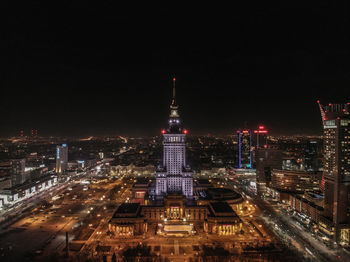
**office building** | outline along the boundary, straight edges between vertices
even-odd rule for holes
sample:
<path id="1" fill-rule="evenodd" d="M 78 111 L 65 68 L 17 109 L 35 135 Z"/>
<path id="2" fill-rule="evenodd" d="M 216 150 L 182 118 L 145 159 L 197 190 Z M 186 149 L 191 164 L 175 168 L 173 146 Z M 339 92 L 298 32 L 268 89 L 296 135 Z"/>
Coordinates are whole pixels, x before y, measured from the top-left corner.
<path id="1" fill-rule="evenodd" d="M 64 172 L 67 168 L 68 158 L 68 148 L 67 144 L 62 144 L 61 146 L 57 146 L 56 149 L 56 172 L 60 174 Z"/>
<path id="2" fill-rule="evenodd" d="M 319 191 L 321 182 L 322 174 L 321 172 L 313 172 L 297 171 L 285 170 L 273 169 L 271 173 L 271 180 L 270 187 L 277 190 L 293 192 L 298 193 L 303 193 L 309 191 Z"/>
<path id="3" fill-rule="evenodd" d="M 239 145 L 238 152 L 238 168 L 244 168 L 242 169 L 252 168 L 252 134 L 251 130 L 245 129 L 241 130 L 237 130 L 238 139 L 238 147 Z"/>
<path id="4" fill-rule="evenodd" d="M 273 169 L 282 169 L 282 162 L 283 164 L 282 155 L 282 151 L 276 148 L 272 147 L 269 147 L 265 148 L 261 148 L 257 150 L 255 154 L 256 164 L 256 177 L 257 189 L 259 193 L 264 193 L 266 190 L 266 186 L 268 186 L 271 181 L 271 173 Z"/>
<path id="5" fill-rule="evenodd" d="M 303 168 L 307 171 L 316 171 L 320 170 L 321 166 L 320 156 L 321 154 L 322 143 L 316 139 L 312 139 L 314 140 L 307 141 L 305 146 L 304 157 L 304 166 Z"/>
<path id="6" fill-rule="evenodd" d="M 26 160 L 24 158 L 22 159 L 13 159 L 9 162 L 11 162 L 11 175 L 12 185 L 18 185 L 22 184 L 28 179 L 28 175 L 26 174 L 25 169 Z"/>
<path id="7" fill-rule="evenodd" d="M 253 140 L 253 145 L 255 148 L 256 149 L 262 148 L 266 148 L 268 144 L 267 142 L 267 138 L 268 130 L 265 129 L 265 126 L 259 124 L 258 129 L 257 129 L 253 131 L 254 135 Z"/>

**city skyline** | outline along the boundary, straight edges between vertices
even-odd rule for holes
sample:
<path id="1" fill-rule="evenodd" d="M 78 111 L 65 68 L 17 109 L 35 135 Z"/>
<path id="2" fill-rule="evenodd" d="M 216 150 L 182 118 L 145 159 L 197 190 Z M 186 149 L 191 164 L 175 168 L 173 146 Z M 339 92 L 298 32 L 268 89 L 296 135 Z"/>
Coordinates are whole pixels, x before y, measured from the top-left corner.
<path id="1" fill-rule="evenodd" d="M 118 1 L 80 2 L 56 2 L 27 1 L 5 6 L 4 54 L 0 93 L 0 253 L 1 261 L 109 261 L 205 262 L 216 261 L 315 261 L 319 262 L 350 261 L 350 4 L 346 1 L 320 1 L 316 3 L 273 3 L 253 0 L 229 3 L 198 3 L 194 6 L 175 3 L 171 6 L 133 3 L 132 7 L 121 6 Z"/>
<path id="2" fill-rule="evenodd" d="M 166 124 L 166 107 L 171 97 L 171 80 L 174 75 L 178 80 L 178 99 L 186 112 L 185 121 L 191 134 L 232 134 L 235 129 L 263 124 L 268 127 L 271 134 L 321 134 L 320 118 L 316 101 L 320 99 L 324 103 L 348 102 L 349 71 L 348 26 L 346 15 L 341 5 L 336 7 L 325 5 L 314 7 L 311 16 L 307 8 L 288 9 L 283 7 L 237 5 L 231 13 L 223 12 L 220 19 L 213 18 L 221 9 L 204 6 L 195 9 L 178 7 L 166 8 L 147 13 L 123 9 L 113 3 L 106 3 L 99 6 L 86 6 L 82 9 L 74 4 L 63 12 L 65 19 L 61 20 L 61 13 L 52 5 L 38 7 L 30 5 L 26 11 L 17 11 L 8 16 L 8 43 L 5 78 L 2 82 L 2 96 L 7 97 L 2 103 L 0 112 L 2 121 L 1 136 L 15 136 L 22 130 L 38 129 L 40 135 L 70 135 L 74 136 L 115 134 L 138 136 L 155 136 Z"/>

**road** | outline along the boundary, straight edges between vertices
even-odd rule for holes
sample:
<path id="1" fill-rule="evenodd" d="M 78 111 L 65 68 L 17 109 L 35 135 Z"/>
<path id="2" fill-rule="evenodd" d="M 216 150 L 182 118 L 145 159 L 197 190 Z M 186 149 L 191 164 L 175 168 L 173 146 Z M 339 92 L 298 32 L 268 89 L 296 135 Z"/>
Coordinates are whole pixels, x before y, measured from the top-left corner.
<path id="1" fill-rule="evenodd" d="M 105 205 L 109 200 L 105 199 L 104 194 L 107 189 L 119 184 L 120 182 L 106 180 L 105 182 L 96 185 L 91 185 L 91 189 L 85 190 L 86 186 L 81 184 L 77 181 L 68 182 L 54 189 L 50 192 L 46 192 L 38 197 L 39 204 L 45 198 L 46 204 L 34 209 L 25 212 L 18 210 L 15 212 L 23 212 L 21 218 L 1 232 L 0 243 L 0 253 L 1 261 L 32 261 L 33 259 L 44 260 L 56 254 L 61 255 L 65 247 L 65 233 L 69 231 L 70 241 L 78 237 L 83 237 L 90 232 L 89 225 L 97 225 L 100 215 L 99 211 L 104 211 Z M 85 174 L 85 176 L 77 177 L 76 180 L 84 179 L 94 174 Z M 60 197 L 53 199 L 51 198 L 58 194 Z M 103 181 L 103 177 L 98 179 Z"/>
<path id="2" fill-rule="evenodd" d="M 316 261 L 348 261 L 349 258 L 346 253 L 342 252 L 340 256 L 335 250 L 330 249 L 312 237 L 310 233 L 299 227 L 285 214 L 280 211 L 275 209 L 270 203 L 262 199 L 253 191 L 233 182 L 227 183 L 236 190 L 249 196 L 254 203 L 264 212 L 260 215 L 264 221 L 276 234 L 285 244 L 293 246 L 306 257 L 307 257 Z"/>

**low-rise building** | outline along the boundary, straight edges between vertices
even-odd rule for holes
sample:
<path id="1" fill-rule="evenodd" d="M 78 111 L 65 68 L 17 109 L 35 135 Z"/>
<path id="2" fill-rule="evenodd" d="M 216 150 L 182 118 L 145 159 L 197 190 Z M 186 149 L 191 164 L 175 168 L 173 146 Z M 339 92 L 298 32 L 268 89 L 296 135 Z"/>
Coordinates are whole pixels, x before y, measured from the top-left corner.
<path id="1" fill-rule="evenodd" d="M 117 210 L 112 218 L 109 222 L 109 229 L 116 237 L 125 236 L 131 236 L 146 233 L 149 227 L 149 224 L 153 223 L 157 225 L 157 232 L 164 234 L 186 234 L 191 233 L 195 230 L 203 230 L 209 233 L 223 235 L 229 235 L 239 233 L 242 227 L 242 222 L 228 203 L 220 201 L 215 202 L 211 202 L 207 205 L 198 205 L 193 201 L 188 201 L 184 195 L 178 194 L 168 194 L 162 202 L 156 202 L 151 205 L 144 206 L 139 203 L 123 203 Z"/>
<path id="2" fill-rule="evenodd" d="M 314 191 L 320 189 L 320 184 L 322 176 L 322 172 L 312 172 L 298 171 L 284 170 L 274 169 L 271 173 L 271 180 L 270 187 L 276 189 L 284 191 L 296 192 L 303 193 L 309 191 Z"/>
<path id="3" fill-rule="evenodd" d="M 322 206 L 318 205 L 309 198 L 309 199 L 302 195 L 294 194 L 290 194 L 289 197 L 289 204 L 292 209 L 306 216 L 316 223 L 319 223 L 323 210 Z"/>
<path id="4" fill-rule="evenodd" d="M 55 176 L 49 175 L 32 182 L 19 185 L 12 186 L 11 188 L 5 188 L 1 190 L 0 191 L 0 200 L 2 200 L 4 205 L 11 205 L 28 198 L 31 197 L 37 193 L 45 190 L 48 189 L 57 184 L 57 177 Z"/>

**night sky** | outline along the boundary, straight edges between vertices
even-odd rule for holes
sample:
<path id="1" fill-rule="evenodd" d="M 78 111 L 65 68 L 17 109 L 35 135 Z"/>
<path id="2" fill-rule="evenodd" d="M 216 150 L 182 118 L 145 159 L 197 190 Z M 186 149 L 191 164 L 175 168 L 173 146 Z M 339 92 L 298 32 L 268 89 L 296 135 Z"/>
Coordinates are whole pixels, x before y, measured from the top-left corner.
<path id="1" fill-rule="evenodd" d="M 38 128 L 41 135 L 53 135 L 78 136 L 111 134 L 147 136 L 156 135 L 166 126 L 171 96 L 171 79 L 175 75 L 177 79 L 177 99 L 183 121 L 191 134 L 231 134 L 235 128 L 265 124 L 273 134 L 320 134 L 321 120 L 316 99 L 326 102 L 350 102 L 350 48 L 349 3 L 338 1 L 314 1 L 318 5 L 270 5 L 265 1 L 250 1 L 232 6 L 199 4 L 195 7 L 173 3 L 172 7 L 137 5 L 126 7 L 118 5 L 118 1 L 70 2 L 60 1 L 58 5 L 31 1 L 24 5 L 8 7 L 7 22 L 1 43 L 4 51 L 0 96 L 1 136 L 17 135 L 22 128 L 28 135 L 30 128 Z"/>

